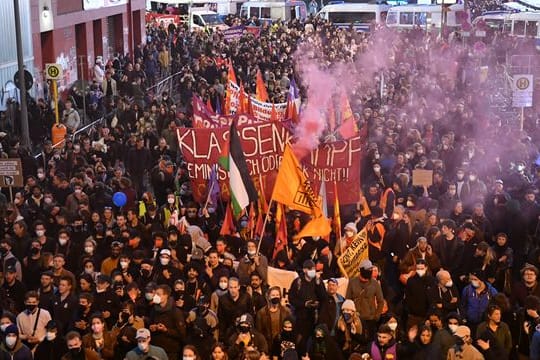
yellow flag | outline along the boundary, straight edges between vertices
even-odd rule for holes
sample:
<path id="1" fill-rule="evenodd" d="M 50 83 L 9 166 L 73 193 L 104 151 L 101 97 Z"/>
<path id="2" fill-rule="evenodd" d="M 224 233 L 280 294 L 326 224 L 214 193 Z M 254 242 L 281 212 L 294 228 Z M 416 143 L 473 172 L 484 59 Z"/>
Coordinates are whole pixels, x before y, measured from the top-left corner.
<path id="1" fill-rule="evenodd" d="M 350 244 L 337 261 L 338 266 L 344 276 L 351 278 L 357 275 L 359 271 L 359 266 L 362 260 L 368 259 L 368 234 L 365 226 L 355 237 Z"/>

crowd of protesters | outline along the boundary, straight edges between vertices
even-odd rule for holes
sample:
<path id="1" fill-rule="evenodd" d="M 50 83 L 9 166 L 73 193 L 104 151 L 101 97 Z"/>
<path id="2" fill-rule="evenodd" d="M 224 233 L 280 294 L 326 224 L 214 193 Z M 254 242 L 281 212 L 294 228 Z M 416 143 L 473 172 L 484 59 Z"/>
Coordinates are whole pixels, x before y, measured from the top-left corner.
<path id="1" fill-rule="evenodd" d="M 128 56 L 95 62 L 93 91 L 102 92 L 96 107 L 109 116 L 95 131 L 68 138 L 63 147 L 54 149 L 50 140 L 44 141 L 42 155 L 37 161 L 9 133 L 2 136 L 2 156 L 23 159 L 24 187 L 0 199 L 3 225 L 0 229 L 1 313 L 0 359 L 299 359 L 540 359 L 539 206 L 540 167 L 535 166 L 540 134 L 535 116 L 527 117 L 525 132 L 490 111 L 489 95 L 497 91 L 495 80 L 501 71 L 500 54 L 524 45 L 495 34 L 486 49 L 457 39 L 442 40 L 435 35 L 415 30 L 398 35 L 379 28 L 371 35 L 332 27 L 329 23 L 312 19 L 264 26 L 258 39 L 246 33 L 239 41 L 225 42 L 220 32 L 176 30 L 172 33 L 162 26 L 148 28 L 148 45 L 137 48 L 132 63 Z M 247 217 L 237 221 L 238 233 L 219 236 L 224 214 L 221 205 L 194 202 L 186 169 L 176 141 L 176 128 L 190 125 L 191 99 L 195 93 L 214 107 L 223 104 L 229 58 L 247 91 L 254 93 L 257 68 L 262 71 L 271 100 L 284 103 L 292 79 L 303 85 L 295 70 L 295 52 L 300 44 L 312 44 L 311 57 L 323 66 L 341 62 L 350 64 L 352 73 L 362 72 L 355 59 L 381 45 L 381 38 L 387 42 L 389 65 L 359 84 L 349 99 L 358 125 L 368 127 L 368 151 L 362 171 L 362 196 L 354 209 L 342 212 L 343 237 L 295 239 L 294 234 L 306 219 L 298 212 L 288 211 L 289 246 L 272 257 L 276 229 L 272 209 L 262 240 L 249 238 Z M 361 263 L 358 276 L 349 279 L 345 294 L 337 293 L 342 278 L 335 260 L 365 226 L 369 235 L 369 258 Z M 287 289 L 268 285 L 269 266 L 300 273 Z M 145 91 L 159 75 L 181 73 L 172 93 Z M 433 169 L 433 185 L 412 187 L 413 169 Z M 437 65 L 441 58 L 456 59 L 454 75 Z M 113 193 L 124 192 L 127 203 L 120 209 L 113 205 Z M 479 67 L 489 64 L 487 80 L 481 78 Z M 81 125 L 70 119 L 71 132 Z"/>

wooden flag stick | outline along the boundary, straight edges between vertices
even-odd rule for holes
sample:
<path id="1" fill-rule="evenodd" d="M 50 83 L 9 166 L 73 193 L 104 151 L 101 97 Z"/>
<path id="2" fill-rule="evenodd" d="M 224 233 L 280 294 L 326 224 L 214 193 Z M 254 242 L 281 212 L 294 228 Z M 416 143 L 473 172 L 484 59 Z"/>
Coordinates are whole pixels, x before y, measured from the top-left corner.
<path id="1" fill-rule="evenodd" d="M 268 221 L 268 217 L 271 207 L 272 209 L 273 201 L 274 201 L 272 197 L 269 204 L 267 213 L 265 214 L 265 218 L 263 224 L 261 232 L 259 239 L 257 250 L 257 253 L 259 253 L 260 247 L 263 239 L 263 235 L 265 231 L 266 225 Z"/>

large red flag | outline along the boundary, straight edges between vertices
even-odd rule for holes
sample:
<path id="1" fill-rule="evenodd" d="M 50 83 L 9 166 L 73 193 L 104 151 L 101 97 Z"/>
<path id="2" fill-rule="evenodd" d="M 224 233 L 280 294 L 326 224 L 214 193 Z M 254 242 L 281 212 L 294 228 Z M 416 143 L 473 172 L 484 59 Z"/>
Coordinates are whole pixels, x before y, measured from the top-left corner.
<path id="1" fill-rule="evenodd" d="M 343 139 L 349 139 L 353 137 L 358 133 L 358 129 L 350 106 L 349 101 L 345 93 L 342 92 L 340 100 L 340 104 L 341 118 L 342 120 L 337 132 L 342 136 Z"/>

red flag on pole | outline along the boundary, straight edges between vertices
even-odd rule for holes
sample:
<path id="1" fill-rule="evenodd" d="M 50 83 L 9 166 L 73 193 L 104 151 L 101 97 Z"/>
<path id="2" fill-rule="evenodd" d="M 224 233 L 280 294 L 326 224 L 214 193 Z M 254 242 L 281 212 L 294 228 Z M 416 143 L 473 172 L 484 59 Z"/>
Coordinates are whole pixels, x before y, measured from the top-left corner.
<path id="1" fill-rule="evenodd" d="M 220 235 L 224 236 L 225 235 L 230 235 L 234 233 L 236 231 L 233 219 L 233 217 L 230 203 L 228 203 L 226 207 L 226 211 L 223 223 L 220 231 Z"/>
<path id="2" fill-rule="evenodd" d="M 276 240 L 274 246 L 273 258 L 275 258 L 278 252 L 282 251 L 286 247 L 288 239 L 287 238 L 287 226 L 285 212 L 282 204 L 278 204 L 276 214 Z"/>

